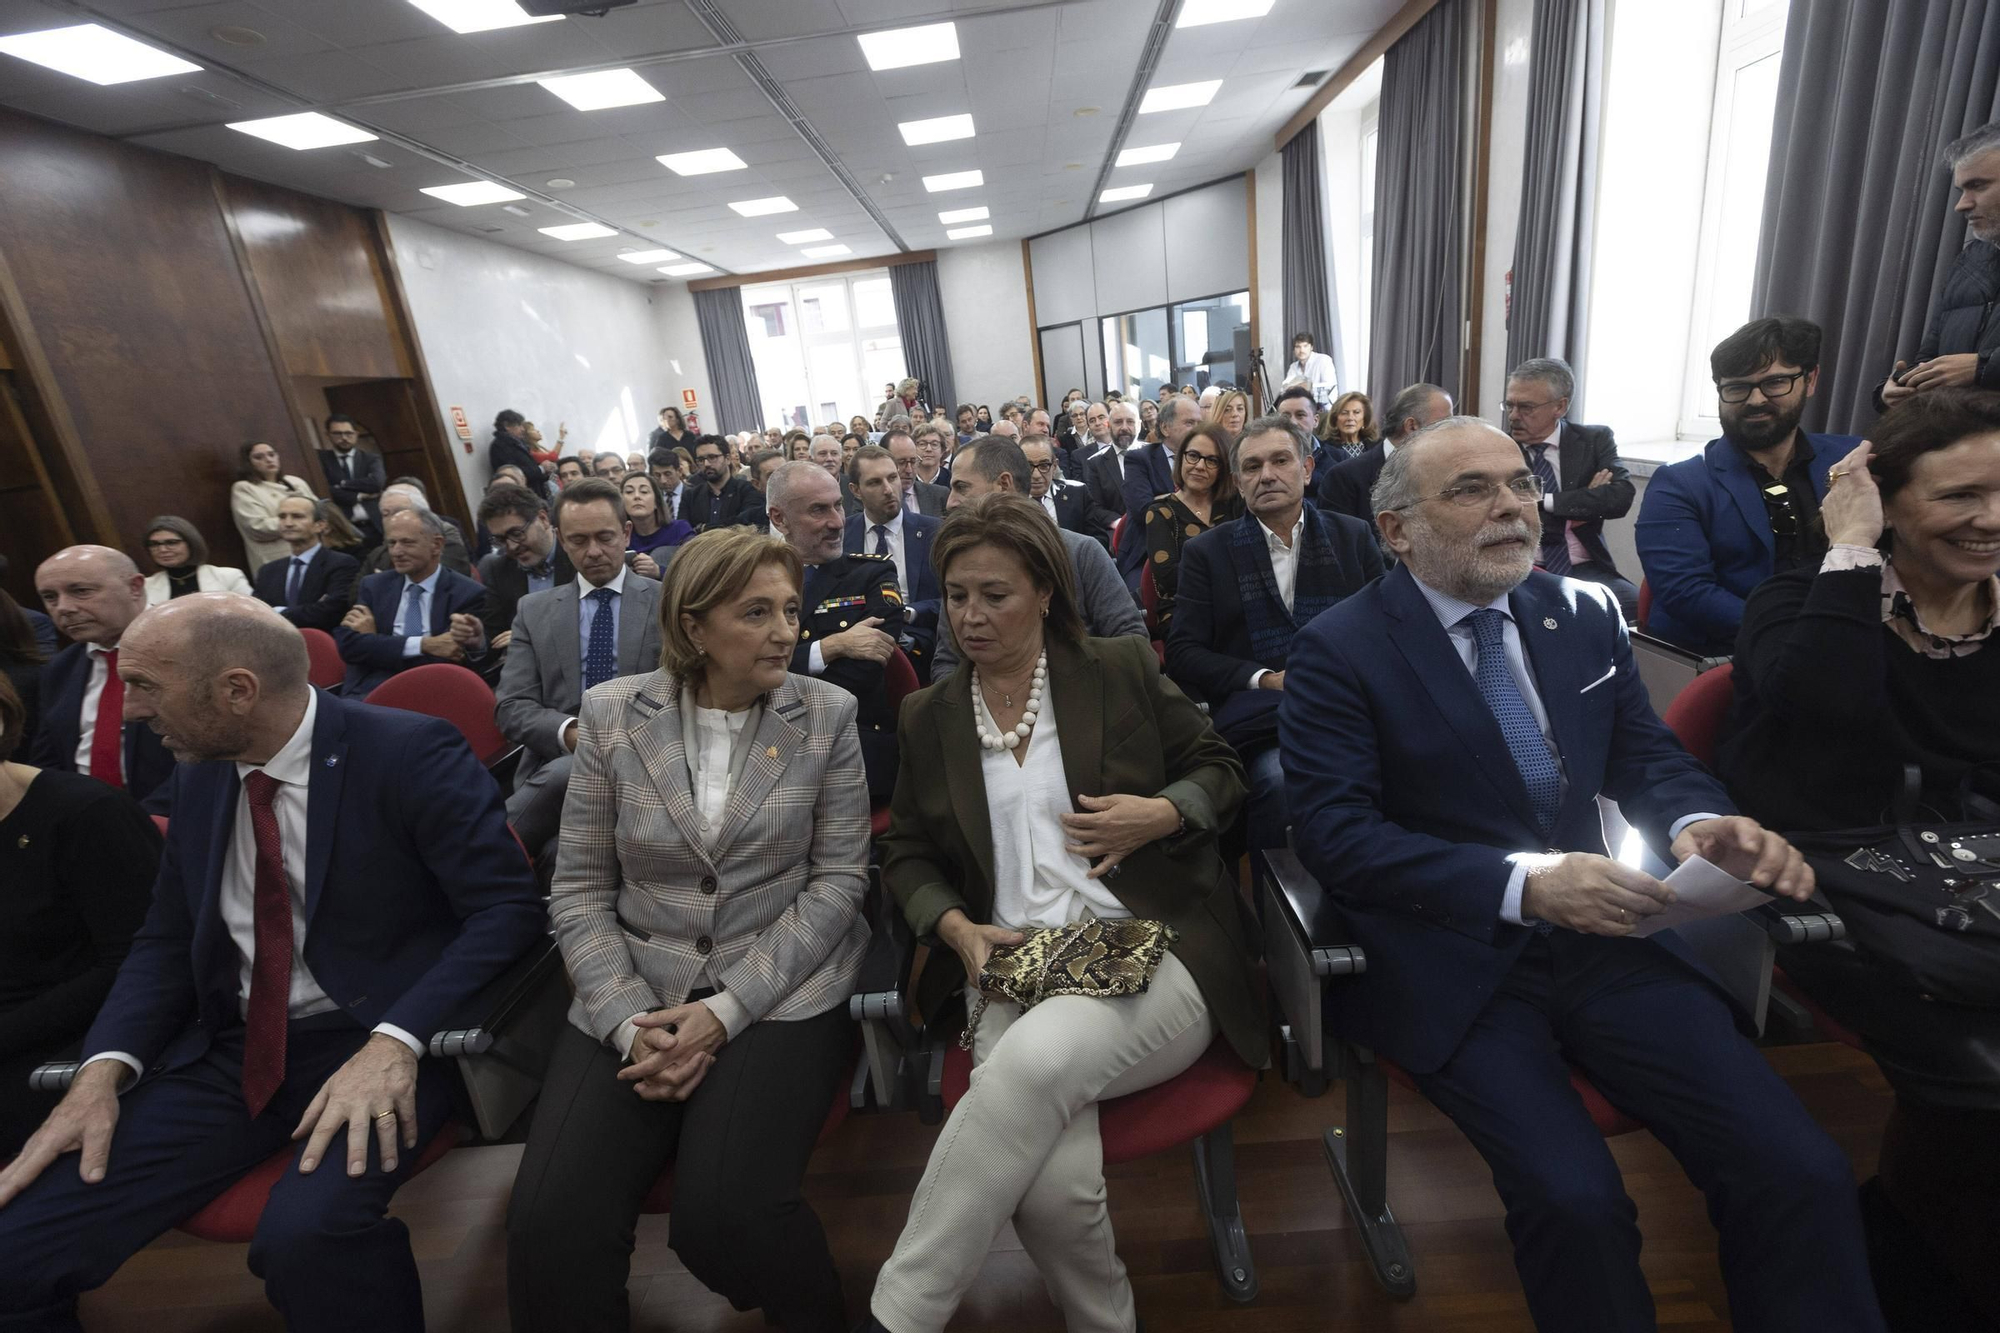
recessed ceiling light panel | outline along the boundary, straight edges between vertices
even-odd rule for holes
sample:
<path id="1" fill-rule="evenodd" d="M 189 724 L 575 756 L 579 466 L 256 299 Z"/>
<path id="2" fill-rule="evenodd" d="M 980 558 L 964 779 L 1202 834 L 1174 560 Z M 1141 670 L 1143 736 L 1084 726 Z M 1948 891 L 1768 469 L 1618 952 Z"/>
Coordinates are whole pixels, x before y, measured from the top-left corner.
<path id="1" fill-rule="evenodd" d="M 928 192 L 941 192 L 983 186 L 983 173 L 978 169 L 973 170 L 922 177 L 924 186 Z"/>
<path id="2" fill-rule="evenodd" d="M 852 253 L 851 248 L 845 244 L 835 244 L 831 245 L 817 246 L 804 248 L 801 252 L 805 257 L 817 259 L 835 257 Z"/>
<path id="3" fill-rule="evenodd" d="M 89 23 L 0 37 L 0 51 L 103 87 L 183 73 L 199 72 L 202 67 L 94 23 Z"/>
<path id="4" fill-rule="evenodd" d="M 584 222 L 537 229 L 543 234 L 560 240 L 571 241 L 605 238 L 619 235 L 616 230 L 598 223 Z"/>
<path id="5" fill-rule="evenodd" d="M 1182 145 L 1178 142 L 1172 143 L 1123 149 L 1119 154 L 1115 166 L 1120 167 L 1147 164 L 1170 160 L 1175 156 Z"/>
<path id="6" fill-rule="evenodd" d="M 1111 203 L 1143 198 L 1149 195 L 1154 186 L 1150 183 L 1117 187 L 1104 190 L 1099 197 L 1099 203 Z"/>
<path id="7" fill-rule="evenodd" d="M 714 148 L 661 155 L 655 159 L 678 175 L 687 176 L 743 169 L 747 166 L 733 151 L 726 148 Z"/>
<path id="8" fill-rule="evenodd" d="M 676 277 L 685 277 L 713 271 L 711 265 L 695 262 L 663 267 L 657 270 L 666 275 Z"/>
<path id="9" fill-rule="evenodd" d="M 1223 22 L 1263 17 L 1274 7 L 1274 0 L 1184 0 L 1175 27 L 1186 28 Z"/>
<path id="10" fill-rule="evenodd" d="M 1220 86 L 1221 79 L 1183 84 L 1154 86 L 1146 92 L 1138 110 L 1142 114 L 1204 106 L 1212 100 Z"/>
<path id="11" fill-rule="evenodd" d="M 636 265 L 658 264 L 664 261 L 675 260 L 681 257 L 678 253 L 665 249 L 653 249 L 620 253 L 617 258 Z"/>
<path id="12" fill-rule="evenodd" d="M 776 239 L 787 245 L 801 245 L 815 242 L 832 240 L 834 234 L 822 228 L 811 229 L 777 234 Z"/>
<path id="13" fill-rule="evenodd" d="M 992 225 L 980 225 L 946 230 L 946 234 L 949 239 L 956 240 L 967 239 L 991 235 L 993 230 Z"/>
<path id="14" fill-rule="evenodd" d="M 304 150 L 376 140 L 378 136 L 316 112 L 309 112 L 227 124 L 228 128 L 297 150 Z"/>
<path id="15" fill-rule="evenodd" d="M 746 217 L 755 217 L 798 210 L 797 205 L 786 196 L 775 196 L 752 200 L 731 202 L 728 207 L 740 215 Z"/>
<path id="16" fill-rule="evenodd" d="M 475 181 L 457 184 L 422 188 L 422 193 L 459 206 L 468 207 L 504 202 L 525 198 L 522 193 L 489 181 Z"/>
<path id="17" fill-rule="evenodd" d="M 907 145 L 916 146 L 973 137 L 975 133 L 972 117 L 967 113 L 900 123 L 898 128 Z"/>
<path id="18" fill-rule="evenodd" d="M 584 111 L 665 101 L 664 95 L 629 68 L 555 77 L 537 80 L 541 86 L 579 110 Z"/>
<path id="19" fill-rule="evenodd" d="M 990 217 L 990 209 L 986 206 L 973 207 L 940 212 L 938 216 L 941 223 L 949 225 L 985 221 Z"/>
<path id="20" fill-rule="evenodd" d="M 881 71 L 957 59 L 960 54 L 954 23 L 946 22 L 860 35 L 856 38 L 872 71 Z"/>
<path id="21" fill-rule="evenodd" d="M 467 34 L 537 23 L 557 21 L 563 16 L 530 16 L 513 0 L 410 0 L 413 5 L 457 33 Z"/>

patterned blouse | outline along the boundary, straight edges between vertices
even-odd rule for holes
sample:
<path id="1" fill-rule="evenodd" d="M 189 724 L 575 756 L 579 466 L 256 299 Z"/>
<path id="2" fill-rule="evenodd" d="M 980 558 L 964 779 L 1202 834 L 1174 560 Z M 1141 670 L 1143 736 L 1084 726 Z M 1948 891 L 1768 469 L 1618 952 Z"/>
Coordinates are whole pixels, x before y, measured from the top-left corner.
<path id="1" fill-rule="evenodd" d="M 1966 656 L 1978 650 L 2000 625 L 2000 577 L 1989 580 L 1987 621 L 1976 631 L 1957 636 L 1934 633 L 1923 625 L 1912 598 L 1898 577 L 1892 560 L 1874 548 L 1840 544 L 1832 547 L 1820 566 L 1820 572 L 1881 567 L 1881 614 L 1885 625 L 1914 650 L 1926 656 L 1941 659 Z"/>
<path id="2" fill-rule="evenodd" d="M 1239 517 L 1245 511 L 1239 495 L 1213 505 L 1210 521 L 1205 523 L 1174 493 L 1154 497 L 1146 509 L 1145 532 L 1147 547 L 1147 567 L 1151 570 L 1156 597 L 1153 619 L 1155 637 L 1164 639 L 1172 619 L 1181 551 L 1187 542 L 1218 524 Z"/>

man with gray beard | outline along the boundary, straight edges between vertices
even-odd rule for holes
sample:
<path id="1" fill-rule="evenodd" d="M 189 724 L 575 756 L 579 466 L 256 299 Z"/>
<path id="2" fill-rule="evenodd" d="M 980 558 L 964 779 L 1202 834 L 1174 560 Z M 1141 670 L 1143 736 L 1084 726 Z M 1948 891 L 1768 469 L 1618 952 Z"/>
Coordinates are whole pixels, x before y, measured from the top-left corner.
<path id="1" fill-rule="evenodd" d="M 1936 298 L 1913 367 L 1899 359 L 1892 377 L 1878 388 L 1879 405 L 1886 408 L 1920 392 L 1954 386 L 2000 389 L 2000 321 L 1992 318 L 1994 303 L 2000 300 L 2000 121 L 1981 127 L 1948 145 L 1943 156 L 1951 170 L 1955 212 L 1964 219 L 1971 241 L 1957 257 Z"/>
<path id="2" fill-rule="evenodd" d="M 1294 847 L 1369 964 L 1329 995 L 1328 1026 L 1410 1071 L 1422 1092 L 1466 1133 L 1491 1166 L 1532 1318 L 1541 1333 L 1595 1333 L 1656 1327 L 1633 1208 L 1612 1155 L 1570 1077 L 1573 1067 L 1670 1147 L 1709 1203 L 1734 1325 L 1748 1330 L 1883 1330 L 1848 1161 L 1749 1041 L 1750 1018 L 1671 930 L 1640 938 L 1638 927 L 1675 900 L 1671 887 L 1608 856 L 1596 798 L 1609 796 L 1663 858 L 1699 856 L 1776 897 L 1804 902 L 1813 874 L 1785 840 L 1748 819 L 1654 715 L 1609 588 L 1534 571 L 1542 484 L 1512 439 L 1477 419 L 1452 416 L 1414 435 L 1389 455 L 1373 492 L 1378 529 L 1400 567 L 1317 617 L 1293 641 L 1278 720 Z"/>

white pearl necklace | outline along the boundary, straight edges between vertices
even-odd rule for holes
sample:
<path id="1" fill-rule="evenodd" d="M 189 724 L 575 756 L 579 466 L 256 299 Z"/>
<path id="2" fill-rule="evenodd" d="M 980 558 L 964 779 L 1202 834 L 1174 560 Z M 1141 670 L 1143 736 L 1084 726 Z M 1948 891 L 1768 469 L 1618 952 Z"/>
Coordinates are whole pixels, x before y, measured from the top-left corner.
<path id="1" fill-rule="evenodd" d="M 1003 734 L 984 700 L 978 671 L 975 666 L 972 675 L 972 691 L 976 714 L 976 724 L 982 748 L 989 751 L 1015 750 L 1029 737 L 1039 717 L 1047 678 L 1047 657 L 1045 649 L 1039 654 L 1021 722 Z"/>

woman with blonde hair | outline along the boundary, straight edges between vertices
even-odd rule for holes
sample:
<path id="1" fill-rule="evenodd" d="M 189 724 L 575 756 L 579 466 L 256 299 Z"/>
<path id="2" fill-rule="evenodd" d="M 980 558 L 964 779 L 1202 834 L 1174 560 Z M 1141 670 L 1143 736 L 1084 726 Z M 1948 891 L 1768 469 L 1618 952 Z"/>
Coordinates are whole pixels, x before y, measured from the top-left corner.
<path id="1" fill-rule="evenodd" d="M 1328 444 L 1340 449 L 1345 457 L 1354 457 L 1379 441 L 1372 404 L 1367 394 L 1359 391 L 1350 391 L 1337 397 L 1322 422 L 1322 437 Z"/>
<path id="2" fill-rule="evenodd" d="M 1204 419 L 1204 424 L 1214 425 L 1221 429 L 1232 446 L 1248 420 L 1249 412 L 1249 398 L 1241 389 L 1230 388 L 1221 390 Z"/>

